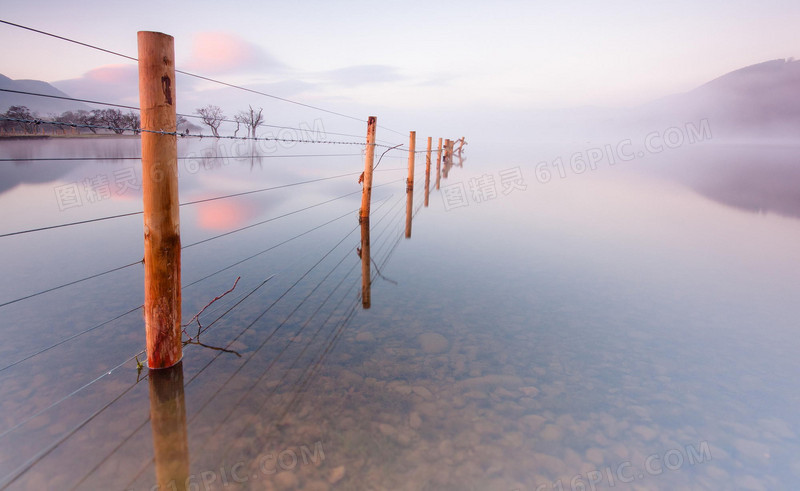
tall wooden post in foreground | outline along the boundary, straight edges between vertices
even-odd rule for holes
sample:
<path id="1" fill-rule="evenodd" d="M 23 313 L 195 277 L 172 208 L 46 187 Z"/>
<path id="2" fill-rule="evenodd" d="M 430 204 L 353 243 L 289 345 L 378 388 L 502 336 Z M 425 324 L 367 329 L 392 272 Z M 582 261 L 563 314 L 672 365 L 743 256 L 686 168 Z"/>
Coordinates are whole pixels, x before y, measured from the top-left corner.
<path id="1" fill-rule="evenodd" d="M 359 218 L 361 230 L 361 249 L 362 271 L 362 308 L 369 309 L 371 305 L 371 282 L 370 235 L 370 224 L 369 220 L 372 183 L 373 179 L 373 167 L 375 148 L 375 138 L 377 123 L 377 118 L 373 116 L 368 119 L 366 154 L 365 159 L 365 168 L 363 178 L 363 184 L 362 201 Z"/>
<path id="2" fill-rule="evenodd" d="M 436 165 L 436 182 L 435 186 L 438 191 L 440 188 L 441 164 L 442 156 L 442 140 L 441 136 L 438 140 L 437 156 Z"/>
<path id="3" fill-rule="evenodd" d="M 177 137 L 160 132 L 174 133 L 176 129 L 174 42 L 172 37 L 162 33 L 140 31 L 138 37 L 139 83 L 141 118 L 142 174 L 144 233 L 145 298 L 144 309 L 148 367 L 152 369 L 168 368 L 182 359 L 181 327 L 181 252 L 177 170 Z"/>
<path id="4" fill-rule="evenodd" d="M 411 238 L 411 227 L 413 208 L 413 191 L 414 177 L 415 155 L 416 131 L 410 131 L 409 150 L 408 169 L 407 188 L 406 186 L 407 197 L 407 207 L 405 235 L 406 238 Z"/>
<path id="5" fill-rule="evenodd" d="M 426 159 L 425 182 L 424 204 L 425 208 L 429 206 L 429 197 L 430 179 L 431 161 L 432 141 L 432 137 L 428 137 L 427 140 Z"/>

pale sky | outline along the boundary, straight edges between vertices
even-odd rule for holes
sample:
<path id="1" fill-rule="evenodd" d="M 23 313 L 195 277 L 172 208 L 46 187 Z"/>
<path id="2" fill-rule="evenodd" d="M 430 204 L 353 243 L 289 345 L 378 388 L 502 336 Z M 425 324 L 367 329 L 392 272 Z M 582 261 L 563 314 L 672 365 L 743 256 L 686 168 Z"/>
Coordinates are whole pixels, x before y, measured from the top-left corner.
<path id="1" fill-rule="evenodd" d="M 645 2 L 640 0 L 534 2 L 510 1 L 385 2 L 365 1 L 250 2 L 172 1 L 2 1 L 0 18 L 135 56 L 137 30 L 161 31 L 175 36 L 177 67 L 240 84 L 253 84 L 276 95 L 333 108 L 364 108 L 493 110 L 579 106 L 629 106 L 674 93 L 686 91 L 734 69 L 777 58 L 800 57 L 800 2 L 794 0 L 737 1 L 727 0 Z M 135 73 L 135 66 L 125 60 L 5 25 L 0 25 L 0 73 L 15 79 L 30 78 L 53 82 L 80 79 L 112 85 L 123 75 Z M 183 88 L 201 101 L 207 85 L 196 84 Z"/>

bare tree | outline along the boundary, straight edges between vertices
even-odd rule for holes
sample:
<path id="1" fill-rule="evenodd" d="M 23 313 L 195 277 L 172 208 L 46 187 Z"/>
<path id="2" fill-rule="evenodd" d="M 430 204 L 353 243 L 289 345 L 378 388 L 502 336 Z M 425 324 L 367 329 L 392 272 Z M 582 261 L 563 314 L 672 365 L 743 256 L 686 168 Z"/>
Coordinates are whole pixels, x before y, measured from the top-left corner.
<path id="1" fill-rule="evenodd" d="M 125 127 L 133 131 L 134 135 L 138 135 L 141 130 L 141 126 L 140 115 L 133 111 L 129 111 L 129 113 L 124 115 L 124 123 Z"/>
<path id="2" fill-rule="evenodd" d="M 25 106 L 10 106 L 5 114 L 6 117 L 26 121 L 15 121 L 14 123 L 25 133 L 32 134 L 37 132 L 36 124 L 32 122 L 37 117 Z"/>
<path id="3" fill-rule="evenodd" d="M 224 115 L 222 111 L 218 106 L 212 105 L 208 105 L 198 109 L 194 112 L 201 116 L 203 123 L 210 127 L 212 133 L 215 137 L 219 137 L 218 129 L 224 119 Z"/>
<path id="4" fill-rule="evenodd" d="M 100 122 L 96 116 L 96 112 L 94 111 L 90 112 L 86 110 L 79 110 L 77 111 L 67 111 L 63 113 L 55 119 L 55 121 L 80 125 L 86 125 L 91 132 L 95 134 L 97 133 L 97 129 L 91 126 L 96 125 Z"/>
<path id="5" fill-rule="evenodd" d="M 256 131 L 258 127 L 264 124 L 263 114 L 262 116 L 263 108 L 260 107 L 257 112 L 249 105 L 249 111 L 240 111 L 235 117 L 236 121 L 245 125 L 249 129 L 249 133 L 254 139 L 256 136 Z"/>
<path id="6" fill-rule="evenodd" d="M 236 137 L 241 127 L 241 124 L 244 123 L 240 115 L 237 115 L 233 117 L 236 124 L 236 128 L 234 132 L 233 136 Z"/>
<path id="7" fill-rule="evenodd" d="M 104 125 L 109 127 L 114 133 L 119 135 L 123 134 L 128 127 L 128 117 L 119 110 L 117 109 L 106 109 L 104 110 L 97 110 L 93 112 L 97 120 Z"/>

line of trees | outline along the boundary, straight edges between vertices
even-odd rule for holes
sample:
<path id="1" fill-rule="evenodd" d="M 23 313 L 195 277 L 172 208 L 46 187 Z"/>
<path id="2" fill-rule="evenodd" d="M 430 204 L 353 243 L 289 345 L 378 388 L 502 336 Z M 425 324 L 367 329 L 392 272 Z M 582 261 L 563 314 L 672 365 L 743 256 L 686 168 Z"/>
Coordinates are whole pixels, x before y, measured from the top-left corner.
<path id="1" fill-rule="evenodd" d="M 41 117 L 25 106 L 10 106 L 5 113 L 0 113 L 0 117 L 10 118 L 14 121 L 0 119 L 0 132 L 7 134 L 11 133 L 34 134 L 54 133 L 58 130 L 66 132 L 68 127 L 51 123 L 66 123 L 80 125 L 72 130 L 79 133 L 90 132 L 94 134 L 123 134 L 128 130 L 137 135 L 140 131 L 140 116 L 135 110 L 125 113 L 118 109 L 103 109 L 66 111 L 59 115 L 50 114 L 46 117 Z M 219 137 L 219 128 L 223 122 L 232 122 L 236 124 L 235 137 L 243 127 L 248 135 L 255 138 L 259 127 L 265 124 L 262 107 L 255 109 L 250 105 L 247 110 L 238 112 L 232 120 L 227 119 L 221 108 L 214 105 L 208 105 L 194 111 L 202 120 L 204 125 L 208 126 L 214 136 Z M 179 116 L 177 122 L 178 127 L 185 127 L 188 134 L 189 128 L 198 128 L 188 122 L 186 118 Z"/>
<path id="2" fill-rule="evenodd" d="M 107 109 L 67 111 L 59 115 L 51 114 L 46 117 L 41 117 L 34 113 L 26 106 L 10 106 L 5 113 L 0 113 L 3 117 L 22 121 L 10 121 L 0 119 L 0 130 L 5 133 L 42 134 L 48 130 L 64 129 L 65 125 L 48 124 L 52 123 L 67 123 L 80 125 L 85 127 L 78 128 L 79 132 L 88 131 L 94 134 L 105 133 L 122 134 L 126 131 L 131 131 L 135 134 L 139 134 L 140 122 L 139 114 L 134 111 L 124 113 L 118 109 Z M 108 127 L 114 129 L 96 128 L 98 126 Z"/>

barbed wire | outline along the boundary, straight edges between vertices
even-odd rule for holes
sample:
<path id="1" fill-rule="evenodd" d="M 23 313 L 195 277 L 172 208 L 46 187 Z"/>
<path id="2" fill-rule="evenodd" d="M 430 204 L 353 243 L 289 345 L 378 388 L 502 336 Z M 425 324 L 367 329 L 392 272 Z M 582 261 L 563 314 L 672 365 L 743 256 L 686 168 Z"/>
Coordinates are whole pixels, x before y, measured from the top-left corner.
<path id="1" fill-rule="evenodd" d="M 81 123 L 54 121 L 47 120 L 39 118 L 31 119 L 0 116 L 0 121 L 5 121 L 37 125 L 35 126 L 46 125 L 63 126 L 75 128 L 111 130 L 120 135 L 125 132 L 142 133 L 148 133 L 167 136 L 198 138 L 224 139 L 246 141 L 272 141 L 290 143 L 325 144 L 352 145 L 364 146 L 369 144 L 365 142 L 360 142 L 329 140 L 321 140 L 297 138 L 273 137 L 257 137 L 225 135 L 221 135 L 193 134 L 186 132 L 155 130 L 140 128 L 123 127 L 107 125 L 101 125 L 86 123 Z M 386 147 L 386 145 L 374 143 L 375 147 Z"/>
<path id="2" fill-rule="evenodd" d="M 176 160 L 205 160 L 224 159 L 239 160 L 250 159 L 273 158 L 307 158 L 330 157 L 346 157 L 361 156 L 361 153 L 335 153 L 331 154 L 292 154 L 270 155 L 261 155 L 257 154 L 236 156 L 198 155 L 200 156 L 179 156 Z M 135 157 L 60 157 L 16 158 L 0 158 L 0 162 L 33 162 L 56 161 L 107 161 L 128 160 L 141 161 L 141 156 Z"/>

